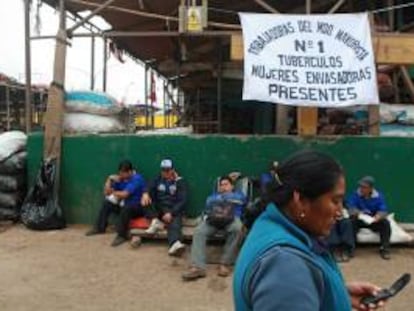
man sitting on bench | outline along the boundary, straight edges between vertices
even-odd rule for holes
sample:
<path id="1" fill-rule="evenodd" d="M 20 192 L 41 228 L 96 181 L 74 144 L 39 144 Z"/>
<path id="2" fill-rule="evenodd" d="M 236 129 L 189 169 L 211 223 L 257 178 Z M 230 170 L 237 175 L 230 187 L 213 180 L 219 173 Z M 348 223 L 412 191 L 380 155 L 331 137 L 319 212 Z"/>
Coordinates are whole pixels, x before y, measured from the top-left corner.
<path id="1" fill-rule="evenodd" d="M 182 242 L 182 218 L 187 200 L 187 187 L 183 178 L 175 170 L 172 159 L 163 159 L 160 166 L 161 170 L 160 174 L 149 186 L 149 193 L 155 210 L 154 217 L 149 228 L 146 231 L 147 234 L 155 234 L 166 225 L 169 247 L 168 254 L 171 256 L 179 256 L 185 251 L 185 246 Z M 140 244 L 138 237 L 134 237 L 131 246 L 135 247 Z"/>
<path id="2" fill-rule="evenodd" d="M 206 208 L 200 224 L 195 229 L 191 251 L 191 257 L 192 265 L 189 270 L 182 275 L 183 281 L 189 281 L 198 279 L 206 276 L 206 246 L 207 238 L 212 236 L 219 231 L 224 231 L 226 240 L 224 250 L 219 268 L 218 275 L 224 277 L 230 274 L 229 266 L 234 263 L 235 258 L 242 229 L 242 223 L 240 219 L 243 207 L 246 203 L 246 198 L 244 194 L 234 190 L 232 179 L 227 176 L 219 178 L 219 191 L 209 196 L 206 202 Z"/>
<path id="3" fill-rule="evenodd" d="M 388 260 L 390 259 L 390 242 L 391 230 L 389 221 L 387 219 L 387 208 L 383 194 L 378 191 L 374 188 L 375 181 L 373 177 L 369 176 L 366 176 L 359 181 L 359 188 L 351 195 L 347 201 L 347 206 L 351 215 L 355 237 L 360 228 L 368 228 L 375 232 L 379 232 L 381 245 L 380 250 L 380 254 L 383 259 Z"/>
<path id="4" fill-rule="evenodd" d="M 149 196 L 146 190 L 146 184 L 142 176 L 134 171 L 131 161 L 122 161 L 119 165 L 118 174 L 109 176 L 105 182 L 104 191 L 105 199 L 94 227 L 85 235 L 90 236 L 103 233 L 105 232 L 110 214 L 114 213 L 120 215 L 118 223 L 116 227 L 117 235 L 111 245 L 115 247 L 127 241 L 129 232 L 129 224 L 131 219 L 138 217 L 146 216 L 147 211 L 143 206 L 148 204 Z"/>

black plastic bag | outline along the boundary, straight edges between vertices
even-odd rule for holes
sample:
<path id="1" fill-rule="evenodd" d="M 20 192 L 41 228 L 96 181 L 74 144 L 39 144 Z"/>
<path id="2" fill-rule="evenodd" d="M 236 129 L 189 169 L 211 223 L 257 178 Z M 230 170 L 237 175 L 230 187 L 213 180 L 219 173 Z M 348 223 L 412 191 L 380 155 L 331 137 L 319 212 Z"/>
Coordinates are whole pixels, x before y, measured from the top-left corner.
<path id="1" fill-rule="evenodd" d="M 12 155 L 5 160 L 1 162 L 0 163 L 0 174 L 17 174 L 24 171 L 26 167 L 27 152 L 25 151 L 20 151 Z"/>
<path id="2" fill-rule="evenodd" d="M 28 228 L 36 230 L 52 230 L 65 228 L 66 224 L 62 210 L 58 204 L 56 189 L 56 160 L 52 160 L 48 161 L 44 161 L 37 176 L 35 185 L 31 188 L 21 208 L 21 220 Z"/>

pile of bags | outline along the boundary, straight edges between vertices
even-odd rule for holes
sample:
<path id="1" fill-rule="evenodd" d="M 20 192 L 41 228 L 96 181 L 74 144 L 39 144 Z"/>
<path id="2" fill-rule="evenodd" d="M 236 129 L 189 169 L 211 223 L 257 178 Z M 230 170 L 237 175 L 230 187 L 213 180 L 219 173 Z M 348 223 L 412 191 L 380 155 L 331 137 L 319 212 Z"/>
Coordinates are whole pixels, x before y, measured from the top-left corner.
<path id="1" fill-rule="evenodd" d="M 388 124 L 395 123 L 403 125 L 414 125 L 414 105 L 389 104 L 380 104 L 380 116 L 382 124 Z"/>
<path id="2" fill-rule="evenodd" d="M 23 132 L 15 131 L 0 133 L 0 220 L 11 220 L 15 221 L 19 219 L 20 212 L 20 208 L 26 192 L 26 161 L 27 155 L 26 151 L 27 137 Z"/>
<path id="3" fill-rule="evenodd" d="M 122 108 L 115 99 L 105 93 L 90 91 L 70 91 L 65 94 L 65 102 L 66 112 L 64 118 L 64 131 L 67 133 L 115 133 L 124 131 L 126 129 L 119 119 L 119 113 L 121 112 Z"/>

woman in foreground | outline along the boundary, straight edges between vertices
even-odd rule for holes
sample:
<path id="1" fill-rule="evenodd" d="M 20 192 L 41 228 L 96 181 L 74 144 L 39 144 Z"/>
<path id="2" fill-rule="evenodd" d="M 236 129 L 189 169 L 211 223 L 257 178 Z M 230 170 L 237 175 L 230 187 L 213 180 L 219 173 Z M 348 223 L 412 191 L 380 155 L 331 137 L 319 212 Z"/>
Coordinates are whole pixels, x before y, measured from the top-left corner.
<path id="1" fill-rule="evenodd" d="M 244 244 L 237 261 L 234 276 L 234 298 L 237 311 L 255 310 L 260 311 L 330 311 L 373 310 L 384 304 L 365 306 L 360 303 L 361 298 L 375 293 L 380 289 L 371 284 L 359 282 L 346 285 L 339 269 L 323 241 L 329 234 L 332 226 L 341 214 L 343 200 L 345 193 L 345 181 L 342 169 L 337 162 L 327 155 L 312 151 L 294 154 L 277 168 L 275 181 L 269 187 L 265 200 L 268 204 L 266 209 L 255 222 Z"/>

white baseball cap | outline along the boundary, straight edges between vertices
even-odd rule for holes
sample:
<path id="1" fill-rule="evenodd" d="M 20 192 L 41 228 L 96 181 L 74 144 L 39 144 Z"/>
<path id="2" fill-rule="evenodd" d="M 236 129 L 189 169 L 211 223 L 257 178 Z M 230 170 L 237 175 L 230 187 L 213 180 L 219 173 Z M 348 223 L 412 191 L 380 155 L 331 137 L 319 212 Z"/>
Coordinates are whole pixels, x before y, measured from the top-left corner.
<path id="1" fill-rule="evenodd" d="M 161 166 L 160 164 L 161 169 L 172 169 L 173 167 L 173 163 L 171 159 L 163 159 L 161 162 Z"/>

